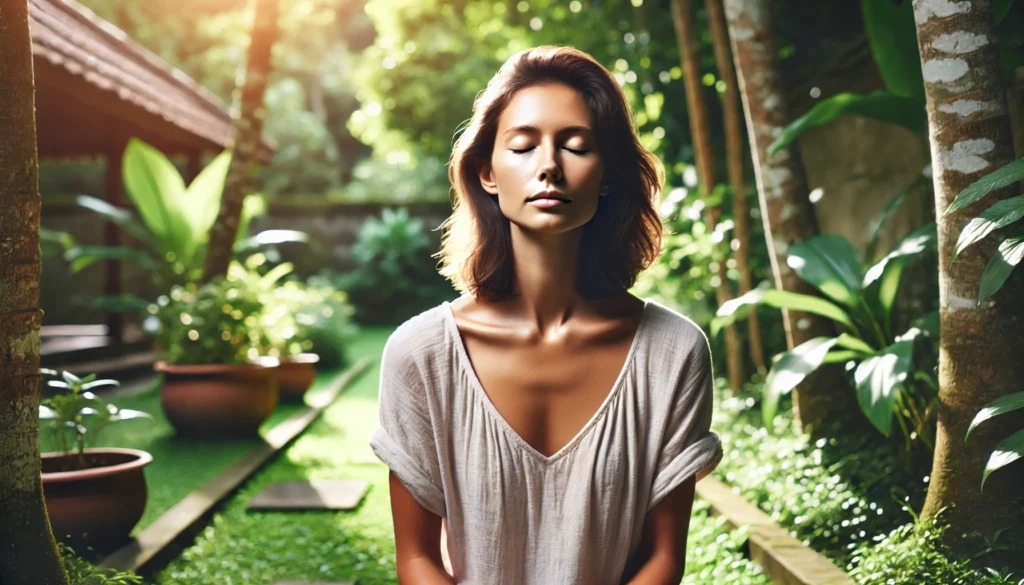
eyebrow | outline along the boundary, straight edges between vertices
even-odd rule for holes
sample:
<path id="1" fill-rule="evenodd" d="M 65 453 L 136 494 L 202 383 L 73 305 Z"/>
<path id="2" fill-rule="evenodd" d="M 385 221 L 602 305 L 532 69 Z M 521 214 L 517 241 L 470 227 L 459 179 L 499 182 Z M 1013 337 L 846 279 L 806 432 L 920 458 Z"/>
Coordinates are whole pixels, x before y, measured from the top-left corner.
<path id="1" fill-rule="evenodd" d="M 519 125 L 507 129 L 502 136 L 512 133 L 518 132 L 535 134 L 539 134 L 540 130 L 536 126 L 528 125 Z M 558 134 L 566 134 L 576 132 L 581 132 L 592 133 L 591 128 L 585 126 L 575 125 L 566 127 L 558 131 Z"/>

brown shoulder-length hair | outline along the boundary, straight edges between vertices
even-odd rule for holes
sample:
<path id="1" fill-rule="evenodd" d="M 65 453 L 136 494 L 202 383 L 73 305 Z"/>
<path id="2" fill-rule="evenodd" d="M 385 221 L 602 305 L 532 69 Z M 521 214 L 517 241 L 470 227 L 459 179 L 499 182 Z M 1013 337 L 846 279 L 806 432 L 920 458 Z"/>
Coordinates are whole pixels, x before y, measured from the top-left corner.
<path id="1" fill-rule="evenodd" d="M 500 210 L 498 200 L 483 189 L 478 174 L 479 164 L 489 165 L 501 113 L 519 89 L 547 83 L 561 83 L 573 88 L 582 96 L 591 114 L 609 193 L 601 197 L 594 217 L 583 226 L 576 289 L 587 299 L 608 298 L 622 293 L 634 284 L 638 275 L 656 260 L 661 250 L 663 226 L 656 209 L 660 201 L 664 172 L 661 162 L 639 142 L 632 110 L 615 78 L 591 56 L 569 46 L 543 46 L 521 51 L 508 59 L 474 101 L 472 118 L 455 143 L 449 164 L 449 177 L 454 191 L 453 212 L 442 225 L 441 261 L 440 273 L 451 281 L 457 290 L 495 303 L 515 295 L 515 278 L 509 221 Z"/>

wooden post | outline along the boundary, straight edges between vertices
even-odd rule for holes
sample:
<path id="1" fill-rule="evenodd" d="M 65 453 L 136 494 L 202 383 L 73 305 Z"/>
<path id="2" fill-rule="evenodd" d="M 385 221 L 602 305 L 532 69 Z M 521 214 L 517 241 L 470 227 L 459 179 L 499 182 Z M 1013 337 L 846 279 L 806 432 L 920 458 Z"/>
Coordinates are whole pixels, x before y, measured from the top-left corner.
<path id="1" fill-rule="evenodd" d="M 111 136 L 106 156 L 106 177 L 104 199 L 112 205 L 123 206 L 122 157 L 127 144 L 127 139 L 116 121 L 110 120 Z M 122 293 L 120 262 L 116 260 L 107 260 L 106 265 L 106 275 L 104 294 L 108 296 L 116 296 Z M 123 313 L 108 312 L 106 318 L 109 340 L 112 345 L 120 345 L 123 340 Z M 104 231 L 104 244 L 108 246 L 118 246 L 121 240 L 119 229 L 115 224 L 107 221 Z"/>
<path id="2" fill-rule="evenodd" d="M 186 184 L 191 184 L 202 170 L 202 151 L 197 149 L 188 151 L 187 156 L 187 169 Z"/>

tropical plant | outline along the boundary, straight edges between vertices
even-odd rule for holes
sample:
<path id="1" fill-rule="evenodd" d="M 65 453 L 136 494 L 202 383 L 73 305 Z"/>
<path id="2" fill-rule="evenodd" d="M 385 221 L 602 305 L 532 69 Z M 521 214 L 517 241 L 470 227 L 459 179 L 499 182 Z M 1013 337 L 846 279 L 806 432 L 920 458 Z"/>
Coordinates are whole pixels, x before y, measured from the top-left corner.
<path id="1" fill-rule="evenodd" d="M 982 490 L 986 480 L 991 473 L 1019 459 L 1024 456 L 1024 429 L 1021 429 L 1001 441 L 986 463 L 982 479 Z M 1016 410 L 1024 408 L 1024 392 L 1018 392 L 1001 397 L 987 404 L 975 417 L 968 428 L 965 440 L 969 437 L 971 431 L 980 424 L 993 417 Z"/>
<path id="2" fill-rule="evenodd" d="M 72 468 L 65 471 L 85 469 L 89 466 L 84 451 L 89 443 L 97 440 L 102 431 L 111 424 L 142 418 L 153 418 L 147 412 L 119 408 L 95 395 L 92 389 L 120 385 L 115 379 L 97 379 L 95 373 L 81 378 L 69 372 L 41 368 L 40 373 L 47 377 L 46 386 L 59 392 L 53 397 L 42 399 L 39 408 L 39 420 L 48 426 L 57 445 L 62 453 L 69 454 L 73 451 L 78 452 Z"/>
<path id="3" fill-rule="evenodd" d="M 356 269 L 336 277 L 335 286 L 346 292 L 357 310 L 356 316 L 365 322 L 387 323 L 399 322 L 418 311 L 451 296 L 452 290 L 445 279 L 433 268 L 435 263 L 431 260 L 430 243 L 420 218 L 410 218 L 407 208 L 401 207 L 396 209 L 384 208 L 380 218 L 369 218 L 362 226 L 351 252 L 357 262 Z"/>
<path id="4" fill-rule="evenodd" d="M 780 395 L 789 392 L 810 373 L 826 363 L 845 362 L 853 374 L 857 399 L 865 415 L 883 435 L 890 436 L 894 418 L 902 429 L 908 448 L 911 440 L 919 437 L 931 447 L 931 405 L 936 397 L 937 385 L 930 368 L 915 366 L 914 351 L 919 338 L 938 337 L 937 312 L 932 312 L 914 321 L 911 327 L 899 335 L 894 333 L 899 322 L 894 307 L 904 271 L 908 263 L 934 247 L 936 238 L 935 225 L 929 224 L 911 232 L 877 263 L 866 270 L 852 244 L 840 235 L 828 234 L 815 236 L 790 248 L 787 263 L 800 277 L 823 293 L 827 298 L 772 289 L 756 289 L 720 307 L 710 329 L 715 336 L 722 326 L 742 316 L 754 305 L 760 304 L 817 314 L 833 321 L 844 331 L 835 337 L 815 337 L 776 357 L 763 387 L 762 412 L 766 426 L 771 430 Z"/>
<path id="5" fill-rule="evenodd" d="M 201 277 L 208 235 L 218 210 L 231 154 L 225 151 L 213 159 L 186 188 L 181 175 L 168 158 L 155 148 L 136 138 L 129 141 L 123 156 L 123 178 L 126 191 L 138 214 L 90 196 L 81 195 L 76 198 L 78 205 L 98 214 L 118 227 L 142 245 L 98 246 L 73 245 L 64 253 L 73 274 L 97 262 L 110 259 L 132 262 L 148 271 L 158 289 L 166 291 L 172 287 L 198 281 Z M 268 230 L 247 239 L 245 231 L 252 217 L 264 208 L 257 199 L 244 207 L 235 248 L 238 254 L 248 253 L 267 245 L 293 241 L 308 241 L 307 234 L 290 230 Z M 101 297 L 96 303 L 107 310 L 120 311 L 145 309 L 150 302 L 131 295 L 116 297 Z"/>
<path id="6" fill-rule="evenodd" d="M 969 222 L 960 234 L 951 258 L 951 265 L 965 249 L 981 240 L 994 231 L 1014 224 L 1024 217 L 1024 194 L 995 203 Z M 980 302 L 996 293 L 1003 285 L 1024 256 L 1024 226 L 1019 228 L 1000 243 L 996 252 L 989 260 L 981 276 L 977 301 Z M 1018 159 L 979 179 L 960 192 L 943 214 L 944 218 L 961 209 L 978 201 L 991 192 L 1005 188 L 1024 179 L 1024 159 Z"/>
<path id="7" fill-rule="evenodd" d="M 260 317 L 264 307 L 257 291 L 250 289 L 240 282 L 219 277 L 201 286 L 195 283 L 174 286 L 167 295 L 162 295 L 147 309 L 159 325 L 156 331 L 156 345 L 164 360 L 172 364 L 196 365 L 201 364 L 242 364 L 257 359 L 264 343 Z"/>

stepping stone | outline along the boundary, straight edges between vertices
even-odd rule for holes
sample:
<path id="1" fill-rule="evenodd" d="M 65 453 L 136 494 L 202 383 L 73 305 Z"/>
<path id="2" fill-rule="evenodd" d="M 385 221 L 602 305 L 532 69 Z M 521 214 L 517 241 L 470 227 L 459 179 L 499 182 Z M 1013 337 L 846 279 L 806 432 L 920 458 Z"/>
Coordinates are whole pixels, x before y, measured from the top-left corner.
<path id="1" fill-rule="evenodd" d="M 295 481 L 272 484 L 252 498 L 247 505 L 247 510 L 350 510 L 357 507 L 368 490 L 368 482 L 360 480 L 330 479 L 316 479 L 307 481 Z M 329 584 L 307 584 L 311 585 L 331 585 Z"/>
<path id="2" fill-rule="evenodd" d="M 282 581 L 273 585 L 352 585 L 352 582 L 333 583 L 321 582 L 294 581 Z"/>

